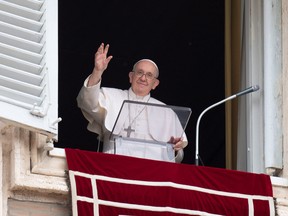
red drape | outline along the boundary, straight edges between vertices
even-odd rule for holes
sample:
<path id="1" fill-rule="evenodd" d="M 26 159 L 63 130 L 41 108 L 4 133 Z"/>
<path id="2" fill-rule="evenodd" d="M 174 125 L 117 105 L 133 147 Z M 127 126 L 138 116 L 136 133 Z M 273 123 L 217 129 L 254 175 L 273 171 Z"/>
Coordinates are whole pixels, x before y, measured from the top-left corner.
<path id="1" fill-rule="evenodd" d="M 268 215 L 274 216 L 274 206 L 271 182 L 269 176 L 264 174 L 258 174 L 215 168 L 150 160 L 118 155 L 114 155 L 73 149 L 65 149 L 71 186 L 73 209 L 73 215 L 86 216 L 99 215 L 103 216 L 124 215 L 139 215 L 164 216 L 197 215 L 227 215 L 232 216 L 259 215 L 263 216 Z"/>

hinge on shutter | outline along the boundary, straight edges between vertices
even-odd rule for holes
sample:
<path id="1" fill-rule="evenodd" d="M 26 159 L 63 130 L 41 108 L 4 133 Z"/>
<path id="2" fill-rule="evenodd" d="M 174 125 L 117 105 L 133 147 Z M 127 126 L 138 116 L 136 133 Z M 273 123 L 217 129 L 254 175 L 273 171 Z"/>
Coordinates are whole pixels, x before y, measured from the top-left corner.
<path id="1" fill-rule="evenodd" d="M 51 104 L 50 103 L 45 107 L 47 108 L 45 108 L 38 106 L 37 106 L 36 102 L 33 106 L 33 107 L 30 111 L 31 114 L 39 117 L 43 117 L 42 118 L 46 116 L 48 111 L 48 109 Z"/>

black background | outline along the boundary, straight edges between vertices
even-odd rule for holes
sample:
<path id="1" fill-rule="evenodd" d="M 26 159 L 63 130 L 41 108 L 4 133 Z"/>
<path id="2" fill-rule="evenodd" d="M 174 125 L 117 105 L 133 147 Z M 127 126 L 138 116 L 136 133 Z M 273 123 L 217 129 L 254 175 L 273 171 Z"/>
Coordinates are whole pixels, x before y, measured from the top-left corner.
<path id="1" fill-rule="evenodd" d="M 224 99 L 224 0 L 181 0 L 176 2 L 165 0 L 147 0 L 143 1 L 131 0 L 108 0 L 104 1 L 94 0 L 87 0 L 80 3 L 76 1 L 59 1 L 59 116 L 63 119 L 59 126 L 59 137 L 55 147 L 66 147 L 97 151 L 97 136 L 86 129 L 87 123 L 76 103 L 76 97 L 85 79 L 93 70 L 94 55 L 101 42 L 110 44 L 109 54 L 114 56 L 103 76 L 102 86 L 106 86 L 126 89 L 130 87 L 128 76 L 134 62 L 142 58 L 149 58 L 157 62 L 160 72 L 160 85 L 150 95 L 170 105 L 183 106 L 192 108 L 192 114 L 186 132 L 190 143 L 185 149 L 185 157 L 183 163 L 193 164 L 195 160 L 195 140 L 197 119 L 203 110 L 214 103 Z M 201 120 L 200 128 L 199 145 L 200 154 L 205 166 L 225 168 L 225 108 L 222 104 L 205 114 Z"/>

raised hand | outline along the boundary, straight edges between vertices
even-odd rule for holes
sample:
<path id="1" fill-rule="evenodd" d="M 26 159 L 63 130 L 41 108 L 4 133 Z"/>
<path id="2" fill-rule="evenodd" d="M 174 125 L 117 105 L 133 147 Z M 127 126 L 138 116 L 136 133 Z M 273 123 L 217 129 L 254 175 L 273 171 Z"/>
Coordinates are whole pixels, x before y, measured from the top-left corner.
<path id="1" fill-rule="evenodd" d="M 94 68 L 92 73 L 90 77 L 88 82 L 88 86 L 91 86 L 97 84 L 100 80 L 103 73 L 107 68 L 109 63 L 112 58 L 112 56 L 111 55 L 107 57 L 107 56 L 109 49 L 109 44 L 108 44 L 105 46 L 102 42 L 95 54 L 94 61 Z"/>
<path id="2" fill-rule="evenodd" d="M 98 49 L 96 53 L 95 54 L 94 65 L 95 63 L 95 70 L 96 70 L 103 73 L 104 71 L 105 70 L 106 70 L 109 63 L 112 58 L 112 56 L 107 57 L 107 55 L 109 48 L 109 44 L 107 44 L 104 48 L 104 43 L 101 43 L 101 44 Z"/>

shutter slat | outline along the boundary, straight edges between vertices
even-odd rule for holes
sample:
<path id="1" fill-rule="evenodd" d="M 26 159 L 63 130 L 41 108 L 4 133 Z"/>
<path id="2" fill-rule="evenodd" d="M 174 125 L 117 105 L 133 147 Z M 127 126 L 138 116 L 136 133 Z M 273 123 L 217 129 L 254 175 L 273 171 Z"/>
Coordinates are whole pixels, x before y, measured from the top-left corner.
<path id="1" fill-rule="evenodd" d="M 18 107 L 18 106 L 26 109 L 31 110 L 33 106 L 34 105 L 24 102 L 26 103 L 20 102 L 22 101 L 15 100 L 11 98 L 7 97 L 3 97 L 2 94 L 1 96 L 2 92 L 0 88 L 0 105 L 2 101 L 3 102 L 8 103 L 14 105 Z M 1 109 L 3 107 L 2 105 Z"/>
<path id="2" fill-rule="evenodd" d="M 0 1 L 0 10 L 14 14 L 18 16 L 19 16 L 36 21 L 39 21 L 41 18 L 43 14 L 43 12 L 36 10 L 31 9 L 26 7 L 21 6 L 5 1 Z"/>
<path id="3" fill-rule="evenodd" d="M 39 97 L 39 95 L 40 97 L 43 90 L 45 88 L 42 86 L 33 85 L 28 83 L 22 82 L 18 80 L 12 79 L 8 77 L 2 76 L 0 76 L 0 85 L 7 88 L 14 90 L 23 92 L 24 93 Z"/>
<path id="4" fill-rule="evenodd" d="M 14 58 L 10 56 L 4 55 L 0 53 L 0 64 L 2 64 L 6 66 L 21 70 L 37 75 L 41 74 L 42 70 L 43 70 L 43 66 L 36 64 L 35 64 L 25 61 L 19 60 L 21 59 Z"/>
<path id="5" fill-rule="evenodd" d="M 23 28 L 0 21 L 0 26 L 1 32 L 14 36 L 18 37 L 35 42 L 40 42 L 43 36 L 43 33 L 33 31 Z"/>
<path id="6" fill-rule="evenodd" d="M 7 78 L 15 79 L 19 80 L 19 81 L 28 83 L 32 85 L 36 85 L 40 86 L 43 79 L 43 76 L 41 76 L 33 74 L 23 71 L 3 65 L 0 64 L 0 76 L 9 77 Z"/>
<path id="7" fill-rule="evenodd" d="M 43 4 L 43 1 L 39 0 L 5 0 L 8 2 L 18 5 L 29 8 L 35 10 L 40 10 Z"/>
<path id="8" fill-rule="evenodd" d="M 3 54 L 26 61 L 36 64 L 40 64 L 43 57 L 43 55 L 31 52 L 8 45 L 1 43 L 0 44 L 0 52 Z"/>
<path id="9" fill-rule="evenodd" d="M 2 101 L 7 102 L 11 101 L 9 100 L 19 101 L 19 102 L 28 104 L 29 106 L 33 106 L 34 104 L 41 105 L 43 101 L 43 98 L 34 96 L 29 94 L 28 94 L 4 87 L 5 86 L 0 86 L 0 93 Z"/>
<path id="10" fill-rule="evenodd" d="M 0 10 L 0 21 L 4 22 L 17 26 L 28 29 L 34 31 L 39 32 L 41 29 L 43 25 L 43 23 L 24 18 L 19 16 L 17 16 L 13 14 L 5 12 Z"/>
<path id="11" fill-rule="evenodd" d="M 43 47 L 43 44 L 37 43 L 30 41 L 17 37 L 13 36 L 3 33 L 0 32 L 0 43 L 3 43 L 9 45 L 14 46 L 18 48 L 26 50 L 31 52 L 40 53 Z"/>

